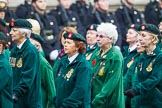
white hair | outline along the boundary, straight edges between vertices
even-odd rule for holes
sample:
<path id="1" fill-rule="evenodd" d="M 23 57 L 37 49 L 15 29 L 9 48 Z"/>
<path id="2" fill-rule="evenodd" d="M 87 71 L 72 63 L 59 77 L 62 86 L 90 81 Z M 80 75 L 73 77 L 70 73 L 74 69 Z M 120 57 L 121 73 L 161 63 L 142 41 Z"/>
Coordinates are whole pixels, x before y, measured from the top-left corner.
<path id="1" fill-rule="evenodd" d="M 19 30 L 21 34 L 26 33 L 26 37 L 29 38 L 30 38 L 31 34 L 31 30 L 30 29 L 22 28 L 18 28 L 18 30 Z"/>
<path id="2" fill-rule="evenodd" d="M 108 37 L 113 39 L 113 44 L 115 44 L 118 38 L 118 36 L 117 27 L 111 23 L 100 23 L 102 24 L 98 25 L 97 30 L 97 32 L 101 32 L 107 35 Z"/>

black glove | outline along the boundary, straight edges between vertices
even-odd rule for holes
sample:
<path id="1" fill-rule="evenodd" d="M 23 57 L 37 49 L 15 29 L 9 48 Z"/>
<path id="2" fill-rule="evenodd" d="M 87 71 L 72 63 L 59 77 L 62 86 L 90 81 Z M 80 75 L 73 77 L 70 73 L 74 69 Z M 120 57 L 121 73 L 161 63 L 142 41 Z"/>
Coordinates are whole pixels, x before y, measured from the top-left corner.
<path id="1" fill-rule="evenodd" d="M 12 98 L 14 102 L 17 102 L 18 98 L 15 93 L 14 95 L 13 93 L 13 97 Z"/>
<path id="2" fill-rule="evenodd" d="M 125 95 L 129 97 L 129 98 L 133 98 L 135 95 L 135 91 L 133 89 L 129 89 L 125 91 L 124 94 Z"/>

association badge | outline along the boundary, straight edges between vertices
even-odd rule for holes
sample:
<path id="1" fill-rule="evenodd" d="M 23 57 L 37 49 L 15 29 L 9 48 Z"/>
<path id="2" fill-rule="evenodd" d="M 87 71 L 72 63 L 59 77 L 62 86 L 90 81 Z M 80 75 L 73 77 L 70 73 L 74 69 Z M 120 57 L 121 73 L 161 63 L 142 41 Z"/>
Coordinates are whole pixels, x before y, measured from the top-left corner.
<path id="1" fill-rule="evenodd" d="M 22 67 L 22 58 L 18 58 L 20 59 L 18 60 L 16 66 L 20 68 Z"/>

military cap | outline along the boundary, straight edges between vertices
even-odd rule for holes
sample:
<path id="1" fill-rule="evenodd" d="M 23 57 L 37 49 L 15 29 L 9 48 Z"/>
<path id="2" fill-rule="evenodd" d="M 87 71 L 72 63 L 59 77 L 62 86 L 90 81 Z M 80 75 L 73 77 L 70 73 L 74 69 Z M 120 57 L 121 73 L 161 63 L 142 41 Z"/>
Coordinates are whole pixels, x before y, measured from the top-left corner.
<path id="1" fill-rule="evenodd" d="M 86 31 L 90 30 L 94 30 L 97 31 L 97 29 L 98 25 L 96 24 L 92 24 L 88 26 L 87 25 Z"/>
<path id="2" fill-rule="evenodd" d="M 1 11 L 5 11 L 7 8 L 7 1 L 5 0 L 0 0 L 0 9 Z"/>
<path id="3" fill-rule="evenodd" d="M 12 27 L 16 28 L 20 28 L 31 29 L 32 27 L 31 23 L 25 19 L 19 19 L 13 20 L 13 18 L 10 22 L 10 26 L 12 29 Z"/>
<path id="4" fill-rule="evenodd" d="M 39 35 L 32 33 L 30 37 L 31 38 L 37 41 L 41 44 L 44 42 L 44 39 Z"/>
<path id="5" fill-rule="evenodd" d="M 74 40 L 81 41 L 85 43 L 86 43 L 86 40 L 81 34 L 72 32 L 67 32 L 65 33 L 64 33 L 63 37 L 69 39 Z"/>
<path id="6" fill-rule="evenodd" d="M 2 40 L 6 41 L 7 39 L 3 32 L 0 32 L 0 40 Z"/>
<path id="7" fill-rule="evenodd" d="M 140 31 L 145 31 L 156 35 L 160 35 L 160 31 L 155 25 L 151 24 L 141 24 L 140 29 Z"/>
<path id="8" fill-rule="evenodd" d="M 134 29 L 135 31 L 139 31 L 140 29 L 140 25 L 136 24 L 131 24 L 129 27 L 129 29 Z"/>

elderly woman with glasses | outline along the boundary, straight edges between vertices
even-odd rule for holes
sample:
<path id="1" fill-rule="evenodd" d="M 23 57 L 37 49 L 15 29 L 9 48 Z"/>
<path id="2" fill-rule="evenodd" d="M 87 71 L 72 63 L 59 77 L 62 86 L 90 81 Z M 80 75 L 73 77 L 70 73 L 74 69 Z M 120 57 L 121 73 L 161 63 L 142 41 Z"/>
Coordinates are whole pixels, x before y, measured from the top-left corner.
<path id="1" fill-rule="evenodd" d="M 114 45 L 116 42 L 118 38 L 118 34 L 116 28 L 116 26 L 110 23 L 102 23 L 98 26 L 97 31 L 97 43 L 99 47 L 99 48 L 94 55 L 91 60 L 92 60 L 92 104 L 92 108 L 124 108 L 124 102 L 123 85 L 122 80 L 123 62 L 123 58 L 121 53 Z"/>
<path id="2" fill-rule="evenodd" d="M 125 91 L 125 95 L 130 98 L 132 98 L 136 95 L 136 99 L 135 108 L 161 108 L 162 104 L 162 53 L 159 47 L 157 47 L 158 39 L 158 35 L 160 35 L 160 31 L 159 30 L 155 25 L 149 24 L 142 24 L 140 28 L 140 41 L 141 45 L 145 48 L 145 52 L 143 53 L 141 58 L 138 60 L 137 67 L 137 75 L 138 83 L 133 87 L 132 88 Z"/>

